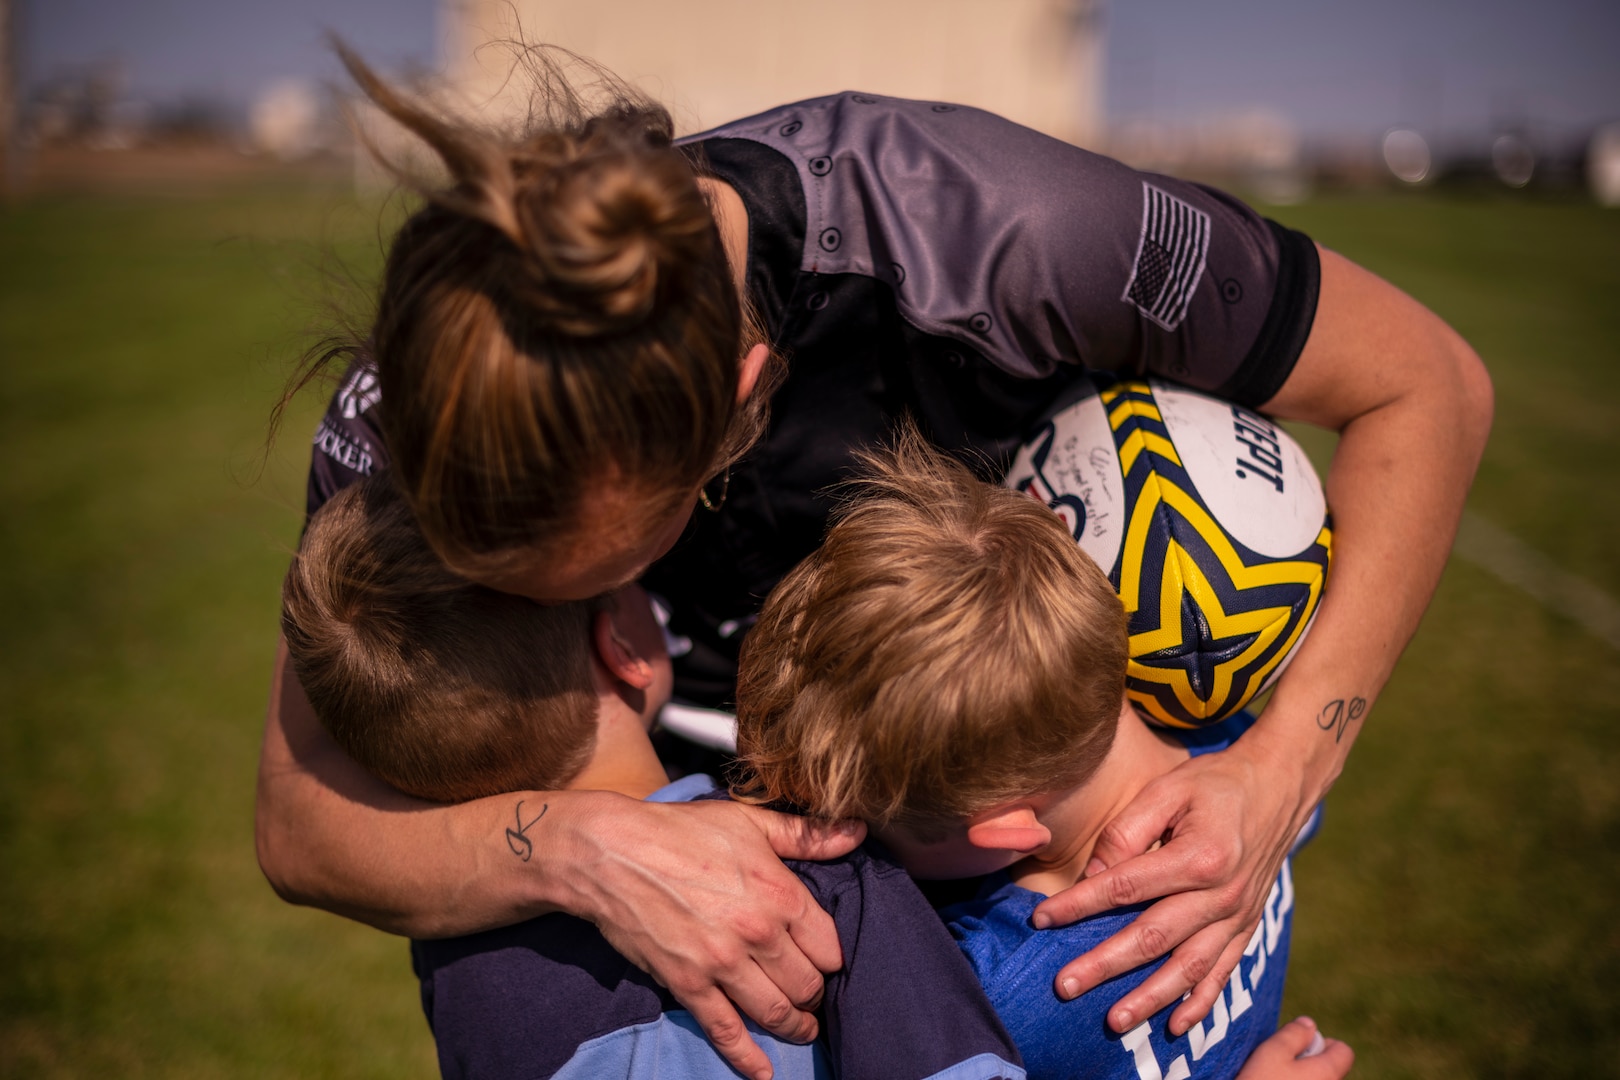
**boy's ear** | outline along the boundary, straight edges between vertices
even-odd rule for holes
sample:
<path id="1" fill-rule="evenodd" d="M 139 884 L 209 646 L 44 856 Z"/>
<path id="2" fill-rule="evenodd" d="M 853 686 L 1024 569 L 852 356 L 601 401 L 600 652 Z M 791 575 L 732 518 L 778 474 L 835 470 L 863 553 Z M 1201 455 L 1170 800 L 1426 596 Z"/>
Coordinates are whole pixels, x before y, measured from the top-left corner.
<path id="1" fill-rule="evenodd" d="M 1027 805 L 1017 805 L 994 812 L 970 824 L 966 835 L 971 845 L 982 849 L 1010 851 L 1026 854 L 1042 849 L 1051 843 L 1051 831 L 1039 822 L 1032 808 Z"/>
<path id="2" fill-rule="evenodd" d="M 610 607 L 594 615 L 592 626 L 593 644 L 598 660 L 608 673 L 618 680 L 638 690 L 644 690 L 651 686 L 655 677 L 653 665 L 636 649 L 631 635 L 621 633 L 615 620 L 617 607 Z"/>

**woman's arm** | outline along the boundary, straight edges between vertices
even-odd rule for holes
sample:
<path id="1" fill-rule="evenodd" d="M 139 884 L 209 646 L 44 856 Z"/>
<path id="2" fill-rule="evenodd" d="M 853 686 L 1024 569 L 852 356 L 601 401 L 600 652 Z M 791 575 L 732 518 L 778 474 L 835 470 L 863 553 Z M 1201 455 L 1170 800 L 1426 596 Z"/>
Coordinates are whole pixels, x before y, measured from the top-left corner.
<path id="1" fill-rule="evenodd" d="M 1105 909 L 1160 897 L 1131 927 L 1062 969 L 1055 988 L 1066 999 L 1174 948 L 1170 961 L 1110 1011 L 1109 1025 L 1122 1032 L 1193 988 L 1194 992 L 1171 1017 L 1171 1029 L 1178 1034 L 1205 1015 L 1234 967 L 1290 841 L 1339 774 L 1368 713 L 1422 616 L 1444 567 L 1466 496 L 1489 432 L 1494 402 L 1490 380 L 1476 353 L 1443 321 L 1399 290 L 1333 252 L 1321 250 L 1321 290 L 1315 322 L 1294 371 L 1264 411 L 1338 430 L 1342 434 L 1326 482 L 1337 535 L 1332 577 L 1311 631 L 1254 727 L 1228 751 L 1197 757 L 1149 786 L 1102 834 L 1087 879 L 1042 904 L 1035 916 L 1059 925 Z M 1168 831 L 1171 840 L 1156 852 L 1141 854 Z"/>
<path id="2" fill-rule="evenodd" d="M 726 1058 L 747 1076 L 770 1076 L 769 1062 L 748 1036 L 732 1002 L 771 1032 L 799 1042 L 814 1038 L 822 975 L 843 966 L 836 928 L 779 858 L 823 859 L 846 853 L 862 839 L 862 828 L 816 828 L 800 819 L 727 802 L 655 805 L 604 792 L 522 792 L 447 807 L 418 801 L 381 784 L 349 759 L 322 729 L 288 664 L 284 640 L 278 647 L 258 780 L 256 832 L 260 864 L 277 893 L 289 902 L 311 904 L 401 935 L 439 937 L 487 929 L 560 909 L 591 920 L 620 952 L 659 979 L 688 1008 Z"/>

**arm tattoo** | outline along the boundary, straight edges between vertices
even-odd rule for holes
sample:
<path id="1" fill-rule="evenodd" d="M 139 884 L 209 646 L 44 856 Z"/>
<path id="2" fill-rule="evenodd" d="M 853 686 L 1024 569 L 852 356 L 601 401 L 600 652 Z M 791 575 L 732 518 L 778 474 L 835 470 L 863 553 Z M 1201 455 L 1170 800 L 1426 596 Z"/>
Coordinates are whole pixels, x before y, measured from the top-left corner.
<path id="1" fill-rule="evenodd" d="M 1319 728 L 1325 732 L 1330 731 L 1335 732 L 1335 743 L 1341 741 L 1344 733 L 1350 723 L 1361 719 L 1367 709 L 1367 700 L 1361 697 L 1352 697 L 1347 703 L 1345 699 L 1335 699 L 1328 702 L 1318 714 L 1317 721 Z"/>
<path id="2" fill-rule="evenodd" d="M 517 828 L 504 830 L 509 849 L 524 862 L 530 861 L 533 853 L 533 844 L 526 834 L 529 829 L 543 818 L 549 808 L 549 804 L 543 804 L 540 812 L 526 824 L 523 819 L 522 808 L 524 801 L 520 800 L 517 805 L 515 813 Z"/>

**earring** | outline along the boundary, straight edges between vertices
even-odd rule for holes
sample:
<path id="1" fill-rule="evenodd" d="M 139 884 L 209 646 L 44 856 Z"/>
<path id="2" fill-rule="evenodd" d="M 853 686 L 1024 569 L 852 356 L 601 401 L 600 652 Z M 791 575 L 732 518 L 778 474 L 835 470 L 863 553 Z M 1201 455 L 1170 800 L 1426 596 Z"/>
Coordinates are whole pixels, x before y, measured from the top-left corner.
<path id="1" fill-rule="evenodd" d="M 722 476 L 722 486 L 718 498 L 712 502 L 707 492 L 707 484 L 700 488 L 699 495 L 699 501 L 706 509 L 712 512 L 718 512 L 725 502 L 729 491 L 730 467 L 728 466 Z"/>

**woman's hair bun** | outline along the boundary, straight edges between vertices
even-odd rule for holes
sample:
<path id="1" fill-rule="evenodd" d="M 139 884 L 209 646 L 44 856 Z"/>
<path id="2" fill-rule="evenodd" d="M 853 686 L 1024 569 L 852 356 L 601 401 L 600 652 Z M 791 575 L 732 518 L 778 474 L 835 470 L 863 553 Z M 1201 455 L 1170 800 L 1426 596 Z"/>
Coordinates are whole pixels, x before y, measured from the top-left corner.
<path id="1" fill-rule="evenodd" d="M 679 287 L 699 265 L 714 258 L 717 240 L 712 216 L 689 167 L 673 150 L 655 148 L 622 130 L 597 132 L 578 140 L 570 159 L 538 171 L 521 170 L 514 195 L 514 213 L 533 289 L 523 298 L 550 316 L 563 333 L 586 335 L 624 330 L 644 320 L 661 304 L 674 301 Z"/>
<path id="2" fill-rule="evenodd" d="M 745 413 L 737 399 L 745 347 L 743 306 L 694 162 L 674 144 L 670 114 L 597 66 L 556 48 L 522 49 L 519 75 L 536 90 L 521 130 L 505 133 L 455 115 L 422 96 L 398 90 L 338 46 L 361 91 L 382 111 L 422 139 L 449 173 L 433 182 L 402 168 L 393 171 L 427 202 L 401 228 L 390 246 L 369 345 L 385 400 L 379 418 L 392 469 L 431 546 L 459 573 L 505 575 L 514 565 L 588 541 L 579 510 L 608 473 L 635 496 L 649 525 L 689 508 L 697 486 L 738 457 L 761 425 L 770 380 Z"/>
<path id="3" fill-rule="evenodd" d="M 540 100 L 538 130 L 516 142 L 439 115 L 427 102 L 405 96 L 375 74 L 339 41 L 333 44 L 363 92 L 388 115 L 424 140 L 442 161 L 453 181 L 448 189 L 415 184 L 433 203 L 497 229 L 517 247 L 520 258 L 506 285 L 563 334 L 589 336 L 626 330 L 648 317 L 661 302 L 674 299 L 678 286 L 696 266 L 717 257 L 713 215 L 697 184 L 691 164 L 673 146 L 673 122 L 668 111 L 591 64 L 561 50 L 527 49 L 523 57 L 544 97 Z M 564 59 L 590 68 L 607 100 L 589 111 L 562 71 Z"/>

